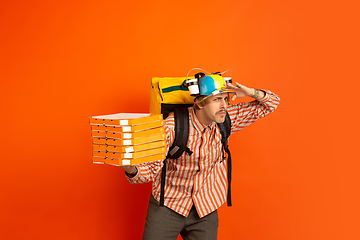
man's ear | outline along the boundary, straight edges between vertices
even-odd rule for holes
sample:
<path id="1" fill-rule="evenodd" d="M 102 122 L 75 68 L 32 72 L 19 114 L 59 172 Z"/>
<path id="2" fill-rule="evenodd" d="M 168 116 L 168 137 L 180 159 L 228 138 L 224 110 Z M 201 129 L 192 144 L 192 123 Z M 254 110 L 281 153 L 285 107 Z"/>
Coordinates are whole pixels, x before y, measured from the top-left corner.
<path id="1" fill-rule="evenodd" d="M 202 104 L 199 103 L 198 99 L 195 99 L 195 103 L 198 108 L 201 109 L 203 108 Z"/>

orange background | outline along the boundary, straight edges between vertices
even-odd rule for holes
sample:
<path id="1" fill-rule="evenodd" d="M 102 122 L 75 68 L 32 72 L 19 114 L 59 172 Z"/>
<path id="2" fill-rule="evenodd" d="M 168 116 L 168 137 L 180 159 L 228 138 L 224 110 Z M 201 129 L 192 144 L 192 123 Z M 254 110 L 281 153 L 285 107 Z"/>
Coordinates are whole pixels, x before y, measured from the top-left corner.
<path id="1" fill-rule="evenodd" d="M 141 239 L 151 184 L 132 185 L 127 182 L 121 168 L 91 164 L 91 139 L 88 121 L 89 116 L 122 112 L 148 112 L 150 78 L 156 76 L 184 76 L 193 66 L 214 72 L 233 68 L 233 79 L 247 86 L 270 89 L 281 97 L 281 104 L 276 112 L 231 137 L 230 142 L 233 158 L 233 207 L 222 206 L 219 210 L 220 221 L 219 239 L 276 240 L 360 239 L 359 226 L 359 159 L 357 151 L 359 147 L 359 29 L 358 6 L 351 2 L 265 0 L 257 1 L 244 0 L 170 1 L 24 1 L 0 1 L 0 105 L 1 109 L 0 226 L 0 239 Z"/>

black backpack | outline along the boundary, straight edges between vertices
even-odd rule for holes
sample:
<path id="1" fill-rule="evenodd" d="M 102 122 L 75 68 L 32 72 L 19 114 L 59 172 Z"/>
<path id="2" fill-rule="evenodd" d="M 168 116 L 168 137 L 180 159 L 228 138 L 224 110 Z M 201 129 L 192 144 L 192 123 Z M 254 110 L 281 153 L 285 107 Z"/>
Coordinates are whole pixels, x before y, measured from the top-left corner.
<path id="1" fill-rule="evenodd" d="M 161 103 L 161 110 L 164 120 L 168 116 L 170 112 L 174 112 L 175 126 L 175 136 L 173 144 L 169 149 L 168 154 L 166 158 L 163 163 L 163 166 L 161 174 L 161 183 L 160 202 L 160 206 L 164 206 L 164 192 L 165 188 L 166 168 L 166 159 L 176 159 L 180 157 L 183 153 L 191 155 L 192 151 L 187 147 L 188 138 L 189 134 L 189 116 L 188 107 L 194 106 L 191 104 L 167 104 Z M 221 140 L 223 147 L 224 151 L 228 154 L 227 167 L 228 190 L 227 199 L 227 205 L 232 207 L 231 198 L 231 156 L 230 152 L 228 148 L 228 139 L 230 135 L 231 127 L 231 122 L 229 114 L 227 113 L 224 123 L 217 123 L 221 133 L 222 138 Z M 225 155 L 223 155 L 223 160 L 225 160 Z"/>

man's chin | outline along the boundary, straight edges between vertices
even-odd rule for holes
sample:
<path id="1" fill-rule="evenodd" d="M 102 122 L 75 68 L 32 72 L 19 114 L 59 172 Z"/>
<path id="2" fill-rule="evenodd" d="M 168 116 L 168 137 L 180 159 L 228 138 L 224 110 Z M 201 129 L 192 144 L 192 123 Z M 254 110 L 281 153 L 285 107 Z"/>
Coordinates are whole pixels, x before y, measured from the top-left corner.
<path id="1" fill-rule="evenodd" d="M 226 115 L 222 116 L 218 116 L 215 118 L 215 122 L 218 123 L 223 123 L 225 121 L 225 117 Z"/>

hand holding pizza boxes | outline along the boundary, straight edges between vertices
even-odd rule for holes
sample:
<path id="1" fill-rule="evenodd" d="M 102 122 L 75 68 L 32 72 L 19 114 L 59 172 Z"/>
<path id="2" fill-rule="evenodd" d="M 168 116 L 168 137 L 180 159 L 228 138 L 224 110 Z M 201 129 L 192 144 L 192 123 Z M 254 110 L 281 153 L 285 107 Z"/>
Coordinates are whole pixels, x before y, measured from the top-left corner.
<path id="1" fill-rule="evenodd" d="M 90 122 L 92 133 L 93 151 L 92 158 L 94 163 L 101 163 L 121 166 L 138 164 L 146 162 L 161 160 L 165 160 L 166 144 L 166 137 L 164 127 L 164 122 L 161 114 L 120 113 L 116 114 L 98 116 L 90 117 Z"/>

